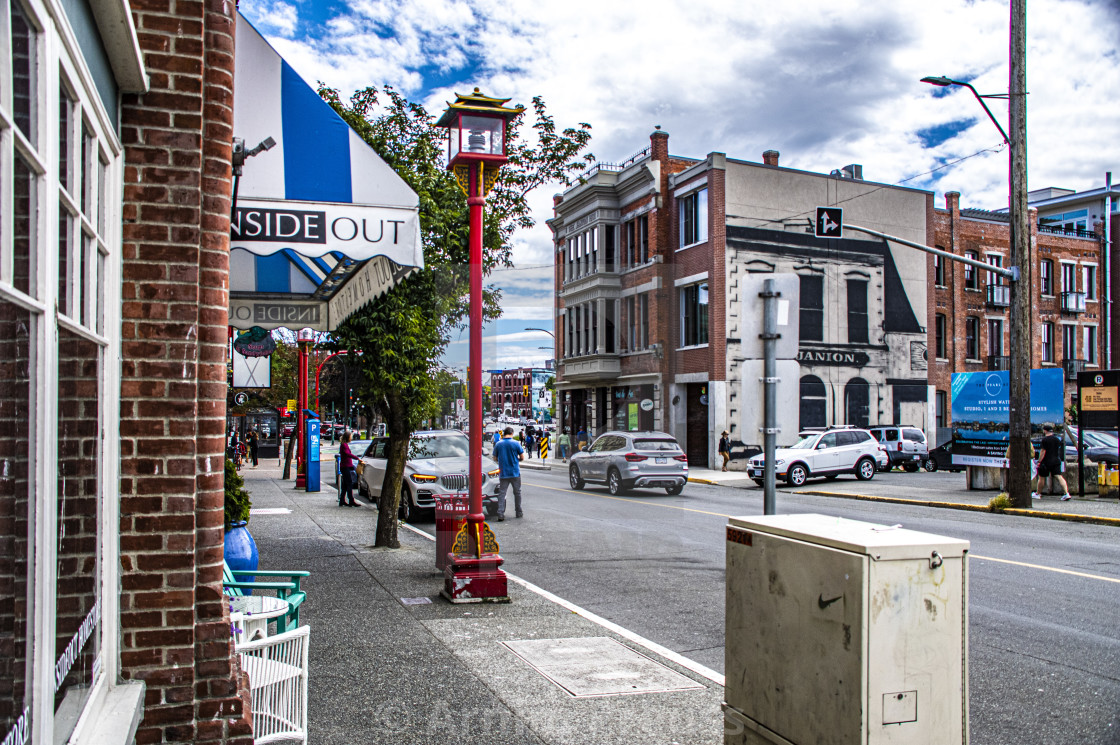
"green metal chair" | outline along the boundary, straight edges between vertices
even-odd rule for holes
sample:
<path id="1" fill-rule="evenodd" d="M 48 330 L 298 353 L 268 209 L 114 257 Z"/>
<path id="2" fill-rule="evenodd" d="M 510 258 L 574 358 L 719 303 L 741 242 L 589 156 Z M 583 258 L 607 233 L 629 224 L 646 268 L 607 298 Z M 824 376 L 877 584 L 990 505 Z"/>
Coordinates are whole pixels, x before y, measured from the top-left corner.
<path id="1" fill-rule="evenodd" d="M 277 618 L 277 633 L 282 633 L 289 629 L 299 627 L 299 608 L 306 598 L 306 593 L 300 587 L 301 580 L 310 574 L 306 571 L 252 570 L 233 570 L 223 561 L 223 586 L 225 594 L 232 596 L 251 594 L 253 590 L 272 591 L 280 599 L 289 603 L 289 612 L 285 615 Z M 254 581 L 244 581 L 243 577 L 255 577 Z M 259 581 L 261 577 L 271 578 L 265 581 Z"/>

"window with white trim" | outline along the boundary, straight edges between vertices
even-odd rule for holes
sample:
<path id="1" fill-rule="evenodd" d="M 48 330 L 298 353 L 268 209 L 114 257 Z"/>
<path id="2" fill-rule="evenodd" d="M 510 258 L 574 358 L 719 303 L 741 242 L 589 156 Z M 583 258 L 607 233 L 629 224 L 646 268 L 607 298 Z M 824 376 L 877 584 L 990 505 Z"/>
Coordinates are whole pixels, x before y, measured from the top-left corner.
<path id="1" fill-rule="evenodd" d="M 690 245 L 706 241 L 708 237 L 708 188 L 703 188 L 678 198 L 679 210 L 679 246 L 683 248 Z"/>
<path id="2" fill-rule="evenodd" d="M 1097 354 L 1097 326 L 1086 326 L 1084 329 L 1084 348 L 1085 360 L 1087 364 L 1094 365 L 1098 365 Z"/>
<path id="3" fill-rule="evenodd" d="M 1082 267 L 1083 271 L 1083 285 L 1086 301 L 1095 301 L 1097 298 L 1097 265 L 1086 265 Z"/>
<path id="4" fill-rule="evenodd" d="M 680 287 L 680 346 L 685 347 L 708 344 L 709 300 L 708 283 L 705 281 L 700 283 Z"/>
<path id="5" fill-rule="evenodd" d="M 120 469 L 108 438 L 119 431 L 115 391 L 119 390 L 119 370 L 110 362 L 119 358 L 119 261 L 121 147 L 83 61 L 40 6 L 7 0 L 0 11 L 0 32 L 4 37 L 6 58 L 0 66 L 0 288 L 0 456 L 0 594 L 0 738 L 17 742 L 33 727 L 48 742 L 67 742 L 87 705 L 119 675 L 115 655 L 104 654 L 120 633 L 115 610 L 118 589 L 116 547 L 115 491 Z"/>
<path id="6" fill-rule="evenodd" d="M 1040 324 L 1041 338 L 1041 362 L 1054 363 L 1054 324 L 1051 322 L 1044 322 Z"/>

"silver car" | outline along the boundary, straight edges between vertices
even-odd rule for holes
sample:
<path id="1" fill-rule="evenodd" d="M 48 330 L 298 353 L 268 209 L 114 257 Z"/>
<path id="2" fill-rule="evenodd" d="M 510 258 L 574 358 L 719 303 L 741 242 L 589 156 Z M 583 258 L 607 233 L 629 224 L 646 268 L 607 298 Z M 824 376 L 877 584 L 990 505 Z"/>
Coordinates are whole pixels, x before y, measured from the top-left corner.
<path id="1" fill-rule="evenodd" d="M 672 435 L 656 431 L 636 432 L 613 431 L 598 436 L 587 450 L 573 454 L 570 459 L 569 474 L 570 485 L 574 489 L 582 489 L 586 482 L 597 482 L 606 484 L 611 494 L 617 495 L 634 488 L 664 488 L 669 495 L 679 495 L 688 479 L 688 459 Z"/>
<path id="2" fill-rule="evenodd" d="M 409 458 L 405 466 L 398 515 L 401 520 L 413 521 L 433 515 L 435 505 L 434 495 L 466 492 L 469 469 L 469 439 L 463 432 L 455 430 L 413 432 L 409 447 Z M 361 466 L 358 484 L 358 492 L 379 505 L 387 463 L 389 439 L 385 436 L 374 439 L 361 457 Z M 498 466 L 492 459 L 483 456 L 483 503 L 487 514 L 493 516 L 497 511 Z"/>

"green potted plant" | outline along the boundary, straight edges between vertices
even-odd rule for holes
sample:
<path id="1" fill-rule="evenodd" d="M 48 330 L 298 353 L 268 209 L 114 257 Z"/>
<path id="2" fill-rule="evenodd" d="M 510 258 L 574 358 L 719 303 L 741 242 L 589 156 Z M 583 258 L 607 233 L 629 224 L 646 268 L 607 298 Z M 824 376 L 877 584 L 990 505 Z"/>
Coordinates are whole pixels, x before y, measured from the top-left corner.
<path id="1" fill-rule="evenodd" d="M 226 458 L 224 476 L 225 532 L 224 555 L 226 563 L 231 570 L 256 570 L 259 564 L 259 554 L 254 540 L 246 527 L 249 519 L 251 506 L 250 494 L 244 487 L 244 481 L 238 472 L 232 460 Z"/>

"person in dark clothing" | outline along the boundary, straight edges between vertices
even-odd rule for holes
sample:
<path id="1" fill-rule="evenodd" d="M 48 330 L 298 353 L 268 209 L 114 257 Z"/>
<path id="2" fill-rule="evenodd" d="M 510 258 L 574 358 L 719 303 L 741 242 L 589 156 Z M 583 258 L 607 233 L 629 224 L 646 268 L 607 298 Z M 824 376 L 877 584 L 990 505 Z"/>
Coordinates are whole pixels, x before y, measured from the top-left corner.
<path id="1" fill-rule="evenodd" d="M 352 433 L 348 431 L 342 435 L 340 447 L 340 457 L 341 485 L 338 497 L 338 506 L 359 506 L 354 498 L 352 491 L 356 478 L 356 473 L 353 454 L 350 449 L 349 444 L 352 438 Z"/>
<path id="2" fill-rule="evenodd" d="M 728 470 L 727 466 L 730 459 L 730 451 L 731 449 L 728 431 L 722 431 L 718 446 L 718 452 L 722 458 L 722 466 L 721 470 L 725 472 Z"/>
<path id="3" fill-rule="evenodd" d="M 1052 477 L 1056 479 L 1063 489 L 1062 502 L 1071 499 L 1067 483 L 1062 474 L 1064 470 L 1063 447 L 1060 439 L 1054 435 L 1052 425 L 1043 425 L 1043 432 L 1044 436 L 1040 445 L 1037 467 L 1037 479 L 1035 492 L 1032 496 L 1037 496 L 1037 488 L 1043 478 Z"/>
<path id="4" fill-rule="evenodd" d="M 252 467 L 255 468 L 259 465 L 258 459 L 259 435 L 255 429 L 249 433 L 248 439 L 249 457 L 252 463 Z"/>

